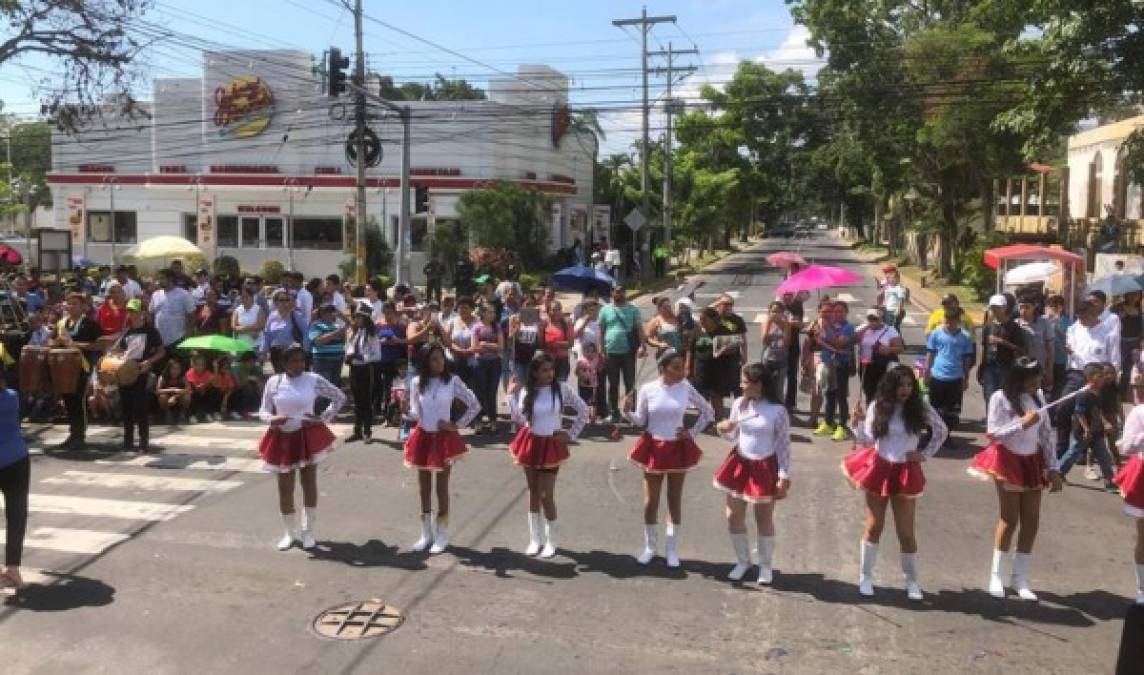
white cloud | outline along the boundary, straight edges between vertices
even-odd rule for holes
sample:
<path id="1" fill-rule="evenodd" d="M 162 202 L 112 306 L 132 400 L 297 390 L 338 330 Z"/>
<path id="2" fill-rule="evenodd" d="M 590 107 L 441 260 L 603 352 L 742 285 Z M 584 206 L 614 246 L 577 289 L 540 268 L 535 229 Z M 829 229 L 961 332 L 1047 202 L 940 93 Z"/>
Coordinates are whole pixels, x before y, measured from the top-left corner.
<path id="1" fill-rule="evenodd" d="M 780 71 L 790 68 L 802 71 L 807 80 L 814 80 L 819 69 L 825 65 L 825 60 L 818 57 L 813 48 L 806 44 L 810 37 L 809 31 L 804 25 L 794 25 L 787 34 L 779 47 L 754 58 L 756 62 L 762 63 L 772 70 Z"/>

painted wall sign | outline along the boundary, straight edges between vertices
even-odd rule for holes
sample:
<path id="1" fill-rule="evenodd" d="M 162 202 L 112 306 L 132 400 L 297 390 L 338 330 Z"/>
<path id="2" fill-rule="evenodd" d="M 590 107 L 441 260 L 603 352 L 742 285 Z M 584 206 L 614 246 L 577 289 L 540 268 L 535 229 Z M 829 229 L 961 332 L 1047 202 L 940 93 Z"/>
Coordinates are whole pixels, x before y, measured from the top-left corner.
<path id="1" fill-rule="evenodd" d="M 219 130 L 220 137 L 245 139 L 257 136 L 263 132 L 270 123 L 274 112 L 274 100 L 272 92 L 261 78 L 253 76 L 238 76 L 215 90 L 215 99 L 216 109 L 213 119 L 214 124 Z"/>

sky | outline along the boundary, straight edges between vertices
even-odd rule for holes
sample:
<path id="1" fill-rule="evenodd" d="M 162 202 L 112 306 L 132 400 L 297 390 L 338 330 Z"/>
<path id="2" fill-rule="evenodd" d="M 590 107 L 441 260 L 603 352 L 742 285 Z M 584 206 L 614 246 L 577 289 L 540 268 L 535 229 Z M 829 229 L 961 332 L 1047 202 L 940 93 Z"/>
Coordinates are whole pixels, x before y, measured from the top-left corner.
<path id="1" fill-rule="evenodd" d="M 656 25 L 649 34 L 649 50 L 698 48 L 699 56 L 679 57 L 677 64 L 698 66 L 697 72 L 675 86 L 675 95 L 694 101 L 702 85 L 726 83 L 741 59 L 761 61 L 774 69 L 795 68 L 812 75 L 820 64 L 806 42 L 806 30 L 793 24 L 784 0 L 670 0 L 642 2 L 630 0 L 587 0 L 544 4 L 523 0 L 468 1 L 456 0 L 365 1 L 365 48 L 370 69 L 394 76 L 397 81 L 430 79 L 436 73 L 467 79 L 480 86 L 524 64 L 546 64 L 570 76 L 572 108 L 594 107 L 613 110 L 601 116 L 606 137 L 600 153 L 625 152 L 640 133 L 640 50 L 638 29 L 613 27 L 611 20 L 638 17 L 644 3 L 650 16 L 675 15 L 678 22 Z M 169 28 L 176 36 L 149 49 L 141 66 L 153 77 L 197 77 L 200 73 L 200 48 L 289 48 L 307 50 L 318 56 L 332 44 L 352 53 L 354 20 L 339 0 L 157 0 L 143 20 Z M 4 112 L 25 116 L 39 112 L 38 82 L 59 68 L 49 60 L 29 59 L 0 68 L 0 97 Z M 447 53 L 380 24 L 379 20 L 457 53 Z M 664 94 L 663 77 L 650 79 L 652 100 Z M 662 115 L 652 114 L 651 137 L 662 135 Z M 653 59 L 650 65 L 665 65 L 664 59 Z M 136 93 L 147 99 L 147 90 Z"/>

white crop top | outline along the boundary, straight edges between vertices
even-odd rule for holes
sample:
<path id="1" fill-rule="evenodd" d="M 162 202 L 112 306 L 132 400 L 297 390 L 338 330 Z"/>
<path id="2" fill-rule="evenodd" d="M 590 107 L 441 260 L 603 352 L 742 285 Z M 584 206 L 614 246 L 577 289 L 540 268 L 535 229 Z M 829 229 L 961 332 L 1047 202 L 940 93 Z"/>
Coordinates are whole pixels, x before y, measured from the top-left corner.
<path id="1" fill-rule="evenodd" d="M 874 431 L 875 403 L 869 404 L 863 424 L 851 425 L 851 429 L 860 444 L 869 447 L 873 447 L 882 458 L 892 463 L 905 463 L 907 453 L 917 450 L 927 457 L 933 457 L 948 437 L 948 427 L 937 412 L 927 403 L 923 403 L 926 421 L 933 431 L 929 443 L 923 448 L 918 448 L 919 436 L 906 429 L 901 404 L 895 404 L 895 409 L 890 418 L 886 435 L 876 439 Z"/>
<path id="2" fill-rule="evenodd" d="M 1051 470 L 1057 470 L 1059 465 L 1055 450 L 1055 442 L 1049 418 L 1046 412 L 1039 413 L 1037 424 L 1024 430 L 1018 422 L 1020 418 L 1013 409 L 1003 391 L 999 390 L 992 395 L 988 405 L 986 434 L 1002 444 L 1010 451 L 1017 455 L 1028 456 L 1041 451 L 1047 467 Z M 1028 394 L 1022 393 L 1019 400 L 1026 413 L 1040 408 L 1042 403 Z"/>
<path id="3" fill-rule="evenodd" d="M 522 388 L 516 395 L 509 398 L 508 402 L 511 418 L 519 425 L 527 425 L 533 435 L 545 437 L 553 435 L 562 425 L 562 414 L 564 405 L 573 408 L 577 414 L 568 430 L 568 434 L 571 440 L 575 440 L 584 428 L 588 418 L 589 410 L 587 405 L 570 386 L 563 382 L 559 383 L 562 406 L 557 407 L 557 398 L 551 387 L 545 387 L 537 393 L 533 406 L 531 421 L 525 415 L 524 402 L 527 391 Z"/>
<path id="4" fill-rule="evenodd" d="M 449 422 L 452 404 L 455 399 L 460 400 L 466 407 L 465 414 L 456 423 L 458 427 L 467 427 L 481 410 L 479 402 L 475 395 L 455 374 L 446 384 L 439 378 L 433 378 L 422 393 L 420 386 L 421 375 L 413 377 L 409 392 L 410 410 L 408 418 L 419 424 L 424 431 L 436 432 L 441 421 Z"/>
<path id="5" fill-rule="evenodd" d="M 683 426 L 685 412 L 690 406 L 699 410 L 699 418 L 689 431 L 693 437 L 702 432 L 714 418 L 714 411 L 709 403 L 686 379 L 671 385 L 666 385 L 660 378 L 642 386 L 638 391 L 635 411 L 624 413 L 629 422 L 636 426 L 645 427 L 647 432 L 656 440 L 676 440 L 677 430 Z"/>
<path id="6" fill-rule="evenodd" d="M 304 372 L 295 378 L 284 374 L 276 375 L 268 380 L 264 388 L 259 418 L 267 422 L 275 416 L 289 416 L 289 420 L 278 428 L 283 432 L 288 433 L 296 431 L 302 427 L 302 418 L 313 415 L 315 401 L 319 396 L 328 398 L 331 402 L 320 416 L 321 421 L 330 422 L 346 402 L 346 396 L 341 390 L 319 375 L 311 372 Z"/>
<path id="7" fill-rule="evenodd" d="M 737 453 L 744 458 L 751 460 L 762 460 L 774 455 L 779 467 L 778 475 L 780 479 L 789 478 L 790 448 L 790 427 L 789 416 L 784 406 L 760 400 L 746 400 L 741 397 L 733 402 L 731 409 L 729 420 L 737 425 L 732 431 L 722 435 L 728 440 L 737 442 Z"/>

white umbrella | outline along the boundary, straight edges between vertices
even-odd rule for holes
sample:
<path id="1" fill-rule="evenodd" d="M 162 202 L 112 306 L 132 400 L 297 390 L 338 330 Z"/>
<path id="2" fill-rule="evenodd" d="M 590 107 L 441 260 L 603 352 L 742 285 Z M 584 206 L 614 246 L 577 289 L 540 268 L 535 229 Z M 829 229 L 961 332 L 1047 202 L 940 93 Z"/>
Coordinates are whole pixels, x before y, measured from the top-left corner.
<path id="1" fill-rule="evenodd" d="M 1034 262 L 1015 267 L 1006 272 L 1004 279 L 1007 285 L 1016 285 L 1043 282 L 1056 275 L 1061 273 L 1061 268 L 1053 262 Z"/>

